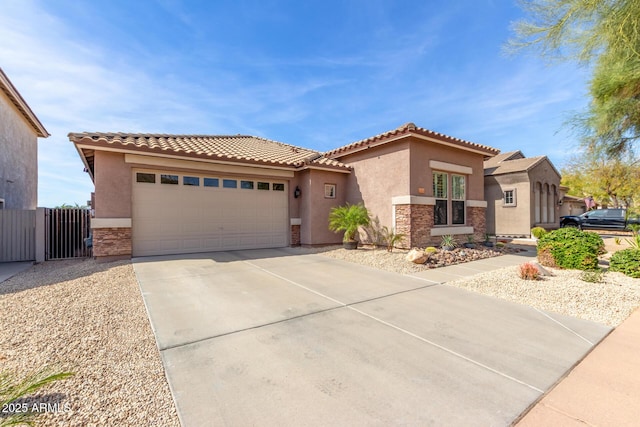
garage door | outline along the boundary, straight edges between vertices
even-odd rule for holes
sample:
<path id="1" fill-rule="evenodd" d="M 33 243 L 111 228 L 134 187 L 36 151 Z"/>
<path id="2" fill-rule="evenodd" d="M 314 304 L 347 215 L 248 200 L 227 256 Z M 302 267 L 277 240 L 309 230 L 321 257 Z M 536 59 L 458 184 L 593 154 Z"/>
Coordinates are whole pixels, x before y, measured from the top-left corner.
<path id="1" fill-rule="evenodd" d="M 134 256 L 189 253 L 226 250 L 284 247 L 288 245 L 288 207 L 286 182 L 276 180 L 164 172 L 157 172 L 136 170 L 133 177 L 132 239 Z"/>

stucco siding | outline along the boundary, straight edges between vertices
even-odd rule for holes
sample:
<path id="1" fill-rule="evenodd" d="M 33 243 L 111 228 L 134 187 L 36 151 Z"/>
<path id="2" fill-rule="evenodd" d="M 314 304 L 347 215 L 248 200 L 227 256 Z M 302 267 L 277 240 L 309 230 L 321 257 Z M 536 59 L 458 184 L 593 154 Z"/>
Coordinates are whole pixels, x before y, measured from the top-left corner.
<path id="1" fill-rule="evenodd" d="M 560 208 L 558 202 L 560 198 L 560 185 L 561 177 L 553 168 L 547 159 L 534 167 L 529 172 L 529 179 L 531 184 L 532 200 L 531 206 L 532 220 L 532 224 L 539 224 L 545 228 L 550 229 L 559 227 Z M 545 222 L 543 215 L 539 222 L 535 223 L 535 201 L 534 193 L 536 183 L 540 183 L 543 187 L 546 185 L 548 189 L 546 206 L 547 208 L 547 217 Z"/>
<path id="2" fill-rule="evenodd" d="M 492 234 L 511 236 L 529 236 L 532 225 L 532 215 L 531 211 L 532 195 L 528 176 L 526 172 L 519 173 L 500 175 L 494 177 L 490 176 L 485 178 L 485 195 L 487 203 L 487 233 Z M 515 190 L 516 206 L 506 206 L 504 203 L 503 194 L 505 190 Z"/>
<path id="3" fill-rule="evenodd" d="M 4 199 L 4 209 L 35 209 L 37 204 L 37 134 L 28 124 L 10 100 L 0 90 L 0 198 Z"/>
<path id="4" fill-rule="evenodd" d="M 125 154 L 103 151 L 95 151 L 95 172 L 94 176 L 95 190 L 95 214 L 96 218 L 131 218 L 132 190 L 132 178 L 131 165 L 125 162 Z"/>
<path id="5" fill-rule="evenodd" d="M 347 177 L 347 187 L 346 200 L 350 203 L 356 203 L 363 202 L 369 211 L 372 218 L 378 217 L 382 226 L 393 227 L 393 207 L 390 200 L 395 196 L 405 196 L 411 194 L 410 179 L 410 158 L 409 143 L 405 141 L 372 148 L 343 157 L 339 160 L 353 167 L 353 172 Z"/>
<path id="6" fill-rule="evenodd" d="M 300 236 L 302 245 L 315 245 L 341 243 L 343 235 L 339 232 L 335 233 L 328 229 L 328 217 L 332 207 L 343 205 L 347 202 L 347 174 L 341 173 L 310 169 L 300 173 L 300 184 L 301 194 L 300 201 L 301 231 Z M 325 184 L 336 184 L 335 198 L 325 198 Z"/>
<path id="7" fill-rule="evenodd" d="M 432 160 L 449 164 L 471 168 L 472 172 L 467 178 L 466 198 L 469 200 L 484 200 L 483 159 L 482 155 L 460 150 L 458 150 L 427 141 L 416 139 L 411 142 L 411 170 L 410 193 L 406 194 L 433 196 L 433 170 L 428 164 Z M 419 193 L 420 188 L 425 190 L 424 194 Z"/>

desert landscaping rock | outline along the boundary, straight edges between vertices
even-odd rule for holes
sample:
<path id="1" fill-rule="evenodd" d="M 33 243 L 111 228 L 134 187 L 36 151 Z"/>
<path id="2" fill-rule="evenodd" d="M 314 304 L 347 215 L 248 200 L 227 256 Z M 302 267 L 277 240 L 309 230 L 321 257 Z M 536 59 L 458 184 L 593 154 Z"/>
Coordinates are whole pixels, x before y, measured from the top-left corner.
<path id="1" fill-rule="evenodd" d="M 66 403 L 70 411 L 44 412 L 36 418 L 39 425 L 56 426 L 117 425 L 149 425 L 178 426 L 179 422 L 160 358 L 131 264 L 127 261 L 99 264 L 92 260 L 68 260 L 42 263 L 0 284 L 0 369 L 15 372 L 21 377 L 48 364 L 55 364 L 76 374 L 71 378 L 52 384 L 28 402 L 58 403 L 62 409 Z"/>
<path id="2" fill-rule="evenodd" d="M 428 257 L 426 253 L 422 250 L 418 249 L 413 249 L 409 251 L 409 252 L 406 256 L 407 261 L 412 262 L 416 264 L 423 264 L 427 261 Z"/>
<path id="3" fill-rule="evenodd" d="M 476 275 L 455 281 L 447 282 L 447 285 L 464 288 L 472 291 L 526 305 L 539 309 L 564 314 L 613 326 L 617 326 L 630 315 L 633 310 L 640 306 L 640 279 L 629 278 L 620 273 L 610 272 L 604 273 L 602 283 L 590 283 L 579 279 L 581 271 L 545 268 L 547 275 L 536 281 L 519 279 L 517 267 L 511 267 Z M 406 261 L 407 251 L 395 250 L 392 254 L 382 249 L 365 248 L 354 251 L 347 251 L 338 247 L 330 248 L 298 248 L 301 253 L 318 253 L 330 257 L 403 274 L 411 274 L 435 267 L 456 264 L 467 261 L 502 255 L 500 251 L 489 248 L 472 250 L 460 248 L 450 251 L 439 251 L 431 255 L 424 266 Z M 507 254 L 518 249 L 507 247 Z"/>

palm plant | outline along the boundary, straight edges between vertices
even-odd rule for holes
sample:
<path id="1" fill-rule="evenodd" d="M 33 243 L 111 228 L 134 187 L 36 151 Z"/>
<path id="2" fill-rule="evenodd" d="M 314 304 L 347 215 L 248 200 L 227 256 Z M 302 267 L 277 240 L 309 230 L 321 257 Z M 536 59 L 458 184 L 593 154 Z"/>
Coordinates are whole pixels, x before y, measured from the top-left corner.
<path id="1" fill-rule="evenodd" d="M 362 203 L 354 205 L 348 203 L 343 206 L 332 207 L 329 216 L 329 229 L 332 231 L 344 231 L 343 242 L 354 242 L 356 241 L 355 237 L 359 227 L 368 225 L 370 221 L 369 215 L 367 210 Z"/>
<path id="2" fill-rule="evenodd" d="M 382 238 L 386 244 L 387 251 L 392 253 L 394 246 L 402 240 L 405 236 L 405 234 L 399 233 L 395 233 L 394 228 L 390 229 L 384 225 L 381 230 L 381 234 Z"/>
<path id="3" fill-rule="evenodd" d="M 0 407 L 4 408 L 9 406 L 10 403 L 23 398 L 56 381 L 65 379 L 73 375 L 73 373 L 60 371 L 56 367 L 47 366 L 19 380 L 14 373 L 10 371 L 4 371 L 0 372 Z M 32 412 L 27 408 L 26 412 L 23 411 L 11 413 L 7 416 L 3 415 L 0 419 L 0 427 L 14 426 L 19 425 L 27 425 L 31 426 L 35 425 L 34 417 L 37 413 Z"/>

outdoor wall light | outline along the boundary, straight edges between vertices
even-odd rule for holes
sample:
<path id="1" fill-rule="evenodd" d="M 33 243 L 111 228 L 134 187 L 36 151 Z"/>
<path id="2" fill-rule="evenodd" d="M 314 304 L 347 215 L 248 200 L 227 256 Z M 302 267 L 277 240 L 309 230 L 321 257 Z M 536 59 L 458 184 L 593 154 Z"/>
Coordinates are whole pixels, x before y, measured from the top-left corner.
<path id="1" fill-rule="evenodd" d="M 301 195 L 301 191 L 299 187 L 300 186 L 296 186 L 295 190 L 294 191 L 294 198 L 299 198 Z"/>

